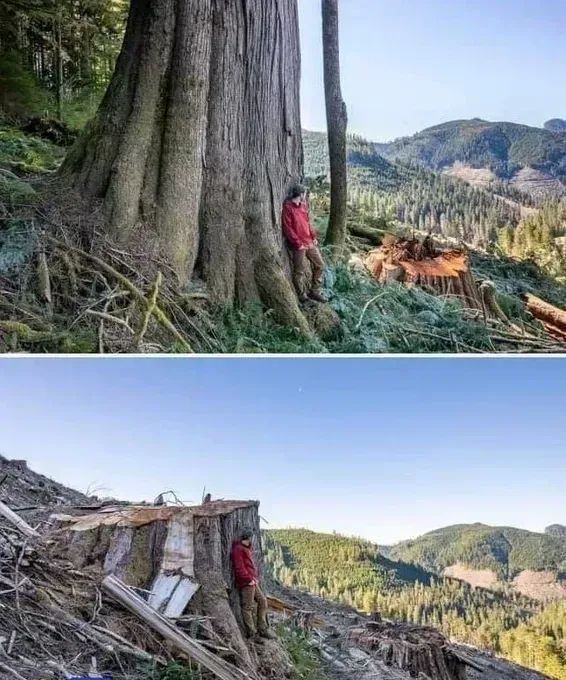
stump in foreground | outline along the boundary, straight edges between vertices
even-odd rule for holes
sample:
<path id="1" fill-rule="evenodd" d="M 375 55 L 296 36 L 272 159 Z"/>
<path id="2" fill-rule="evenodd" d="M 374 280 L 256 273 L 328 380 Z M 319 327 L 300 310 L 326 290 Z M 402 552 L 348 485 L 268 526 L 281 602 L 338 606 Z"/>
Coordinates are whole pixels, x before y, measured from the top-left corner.
<path id="1" fill-rule="evenodd" d="M 232 544 L 244 527 L 253 528 L 255 558 L 261 573 L 263 567 L 259 528 L 258 501 L 212 501 L 199 506 L 127 506 L 105 507 L 93 513 L 80 516 L 56 515 L 60 527 L 54 546 L 58 554 L 69 559 L 78 570 L 92 565 L 106 575 L 112 575 L 145 594 L 148 604 L 166 617 L 174 620 L 184 615 L 197 615 L 208 618 L 208 627 L 234 652 L 246 668 L 254 667 L 242 634 L 240 605 L 238 594 L 234 585 L 230 554 Z"/>

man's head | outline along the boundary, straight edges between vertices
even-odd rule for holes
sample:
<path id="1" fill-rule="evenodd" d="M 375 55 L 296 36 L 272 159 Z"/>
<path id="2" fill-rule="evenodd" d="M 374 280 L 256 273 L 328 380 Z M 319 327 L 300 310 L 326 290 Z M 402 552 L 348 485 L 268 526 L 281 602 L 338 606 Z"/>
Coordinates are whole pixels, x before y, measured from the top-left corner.
<path id="1" fill-rule="evenodd" d="M 252 529 L 246 528 L 241 532 L 240 537 L 240 542 L 247 546 L 251 545 L 251 542 L 253 535 Z"/>
<path id="2" fill-rule="evenodd" d="M 297 183 L 291 187 L 290 194 L 290 198 L 293 202 L 298 203 L 304 200 L 307 190 L 305 186 L 299 183 Z"/>

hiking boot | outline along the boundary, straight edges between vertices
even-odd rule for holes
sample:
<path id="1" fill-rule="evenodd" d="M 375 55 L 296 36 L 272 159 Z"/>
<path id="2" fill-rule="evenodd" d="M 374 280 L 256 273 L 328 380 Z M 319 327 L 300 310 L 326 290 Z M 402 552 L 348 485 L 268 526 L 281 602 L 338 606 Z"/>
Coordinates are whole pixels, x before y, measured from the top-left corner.
<path id="1" fill-rule="evenodd" d="M 316 302 L 326 303 L 327 301 L 326 297 L 320 292 L 318 291 L 314 291 L 310 292 L 309 297 L 313 300 L 318 301 Z"/>
<path id="2" fill-rule="evenodd" d="M 274 634 L 269 630 L 263 630 L 265 631 L 260 631 L 258 635 L 261 638 L 273 640 L 276 639 L 276 635 Z"/>

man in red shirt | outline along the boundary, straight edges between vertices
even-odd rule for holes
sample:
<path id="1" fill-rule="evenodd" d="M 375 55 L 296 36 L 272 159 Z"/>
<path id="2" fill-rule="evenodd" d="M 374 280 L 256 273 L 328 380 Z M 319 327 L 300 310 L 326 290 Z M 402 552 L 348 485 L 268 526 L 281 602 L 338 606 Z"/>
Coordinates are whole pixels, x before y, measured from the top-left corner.
<path id="1" fill-rule="evenodd" d="M 268 607 L 266 598 L 259 586 L 259 578 L 253 558 L 253 551 L 251 539 L 253 534 L 251 530 L 247 529 L 240 534 L 239 540 L 235 541 L 232 547 L 231 556 L 235 577 L 236 586 L 240 592 L 240 597 L 243 617 L 248 637 L 255 638 L 259 633 L 260 637 L 272 639 L 274 635 L 268 630 L 267 611 Z M 254 601 L 257 605 L 257 616 L 254 618 Z"/>
<path id="2" fill-rule="evenodd" d="M 293 280 L 300 302 L 306 302 L 310 298 L 320 302 L 327 302 L 321 291 L 324 268 L 324 261 L 318 245 L 318 237 L 311 225 L 306 200 L 306 188 L 302 185 L 298 184 L 291 189 L 290 196 L 283 204 L 282 217 L 282 230 L 292 252 Z M 307 268 L 310 261 L 312 272 L 312 282 L 309 290 L 307 283 L 308 275 Z"/>

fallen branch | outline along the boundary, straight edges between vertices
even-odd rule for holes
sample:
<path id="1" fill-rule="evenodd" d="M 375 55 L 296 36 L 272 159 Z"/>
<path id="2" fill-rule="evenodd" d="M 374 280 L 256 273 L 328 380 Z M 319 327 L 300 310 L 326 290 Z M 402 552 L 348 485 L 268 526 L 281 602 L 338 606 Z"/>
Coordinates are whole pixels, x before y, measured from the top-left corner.
<path id="1" fill-rule="evenodd" d="M 147 652 L 137 647 L 128 641 L 108 631 L 77 618 L 67 612 L 58 605 L 54 604 L 50 601 L 49 606 L 50 610 L 59 618 L 72 628 L 75 634 L 81 635 L 95 643 L 100 649 L 106 652 L 111 652 L 118 651 L 124 654 L 129 655 L 144 661 L 152 661 L 155 657 Z M 53 599 L 53 594 L 46 591 L 42 591 L 48 601 Z"/>
<path id="2" fill-rule="evenodd" d="M 354 235 L 365 239 L 375 245 L 381 244 L 385 231 L 359 224 L 349 224 L 348 227 L 349 232 Z"/>
<path id="3" fill-rule="evenodd" d="M 49 332 L 33 330 L 28 324 L 18 321 L 4 320 L 0 320 L 0 332 L 16 336 L 21 341 L 25 343 L 39 343 L 51 340 L 56 340 L 62 337 L 62 335 Z"/>
<path id="4" fill-rule="evenodd" d="M 0 669 L 11 675 L 19 680 L 27 680 L 27 679 L 15 670 L 7 665 L 0 661 Z"/>
<path id="5" fill-rule="evenodd" d="M 158 272 L 156 279 L 150 294 L 147 300 L 147 307 L 140 328 L 135 341 L 135 347 L 139 350 L 144 336 L 147 330 L 150 319 L 157 305 L 157 300 L 162 279 L 161 272 Z"/>
<path id="6" fill-rule="evenodd" d="M 17 528 L 20 532 L 29 537 L 39 537 L 39 533 L 26 522 L 3 503 L 0 500 L 0 515 L 2 516 Z"/>
<path id="7" fill-rule="evenodd" d="M 566 334 L 566 311 L 548 303 L 541 299 L 531 294 L 527 293 L 525 297 L 526 301 L 526 309 L 536 318 L 543 323 L 548 333 L 560 340 L 564 341 Z"/>

